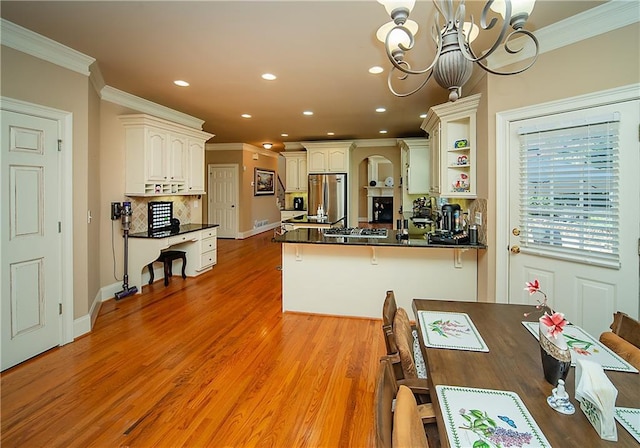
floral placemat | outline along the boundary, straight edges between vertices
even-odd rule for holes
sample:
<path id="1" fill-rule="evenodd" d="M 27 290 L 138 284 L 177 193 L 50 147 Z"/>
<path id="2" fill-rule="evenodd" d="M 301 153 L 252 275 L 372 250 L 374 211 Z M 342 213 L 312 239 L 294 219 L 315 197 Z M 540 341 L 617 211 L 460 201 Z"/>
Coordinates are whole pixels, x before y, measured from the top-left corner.
<path id="1" fill-rule="evenodd" d="M 640 409 L 620 407 L 615 407 L 615 417 L 618 422 L 640 443 Z"/>
<path id="2" fill-rule="evenodd" d="M 551 447 L 549 443 L 522 401 L 516 393 L 507 391 L 437 385 L 436 390 L 449 441 L 450 447 L 485 447 L 489 448 L 512 447 Z"/>
<path id="3" fill-rule="evenodd" d="M 566 325 L 563 330 L 562 335 L 564 336 L 571 353 L 572 366 L 575 367 L 577 359 L 588 359 L 600 363 L 605 370 L 612 370 L 638 373 L 638 370 L 610 349 L 594 338 L 577 325 Z M 536 339 L 539 339 L 539 326 L 538 322 L 521 322 Z"/>
<path id="4" fill-rule="evenodd" d="M 489 350 L 487 346 L 469 317 L 466 313 L 462 313 L 438 311 L 418 311 L 417 313 L 426 347 L 488 352 Z"/>

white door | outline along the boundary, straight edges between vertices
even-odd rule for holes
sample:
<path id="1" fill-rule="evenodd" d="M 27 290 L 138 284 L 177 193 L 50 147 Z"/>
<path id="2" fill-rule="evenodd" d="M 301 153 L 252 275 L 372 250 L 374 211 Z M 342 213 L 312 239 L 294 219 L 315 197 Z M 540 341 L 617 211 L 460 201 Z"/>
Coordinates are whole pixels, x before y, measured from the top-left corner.
<path id="1" fill-rule="evenodd" d="M 638 319 L 640 302 L 639 256 L 640 218 L 640 146 L 638 140 L 639 100 L 512 122 L 510 128 L 509 159 L 510 165 L 509 176 L 509 300 L 513 303 L 534 303 L 539 294 L 532 296 L 525 290 L 525 283 L 537 278 L 553 309 L 564 313 L 568 319 L 596 337 L 609 328 L 614 312 L 620 310 Z M 609 154 L 616 145 L 616 138 L 601 136 L 617 134 L 618 162 Z M 582 142 L 589 138 L 589 145 L 575 144 L 578 133 Z"/>
<path id="2" fill-rule="evenodd" d="M 238 234 L 238 215 L 239 211 L 237 206 L 238 194 L 238 165 L 208 165 L 208 222 L 218 224 L 217 233 L 217 238 L 236 238 Z"/>
<path id="3" fill-rule="evenodd" d="M 62 240 L 59 228 L 60 216 L 60 191 L 58 139 L 58 125 L 56 121 L 2 110 L 1 175 L 2 179 L 1 216 L 2 227 L 1 244 L 1 316 L 1 369 L 6 369 L 60 344 L 62 319 L 59 309 L 61 302 L 61 292 Z"/>

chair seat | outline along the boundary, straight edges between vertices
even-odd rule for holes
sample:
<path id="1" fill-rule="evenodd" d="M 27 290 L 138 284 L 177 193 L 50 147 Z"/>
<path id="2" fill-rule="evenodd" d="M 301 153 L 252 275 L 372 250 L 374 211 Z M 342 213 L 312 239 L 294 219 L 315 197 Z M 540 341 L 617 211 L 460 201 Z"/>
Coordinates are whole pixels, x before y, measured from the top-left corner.
<path id="1" fill-rule="evenodd" d="M 172 275 L 172 265 L 174 260 L 181 259 L 182 261 L 182 278 L 186 279 L 186 252 L 174 250 L 162 251 L 157 259 L 147 265 L 150 276 L 148 284 L 152 284 L 154 280 L 154 276 L 153 263 L 158 262 L 163 263 L 164 269 L 164 285 L 167 286 L 169 282 L 169 279 Z"/>

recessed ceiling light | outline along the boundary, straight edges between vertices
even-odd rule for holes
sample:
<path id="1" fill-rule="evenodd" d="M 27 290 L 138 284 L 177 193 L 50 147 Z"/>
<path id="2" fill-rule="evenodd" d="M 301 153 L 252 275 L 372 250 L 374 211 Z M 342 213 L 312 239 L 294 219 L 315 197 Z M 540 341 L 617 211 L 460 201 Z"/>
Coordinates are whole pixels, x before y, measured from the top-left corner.
<path id="1" fill-rule="evenodd" d="M 249 114 L 245 114 L 247 113 L 243 114 L 240 116 L 243 118 L 251 118 L 253 117 Z"/>
<path id="2" fill-rule="evenodd" d="M 332 136 L 336 135 L 335 134 L 334 132 L 327 132 L 327 135 Z"/>
<path id="3" fill-rule="evenodd" d="M 268 150 L 272 148 L 273 144 L 271 143 L 264 143 L 262 144 L 263 148 Z"/>
<path id="4" fill-rule="evenodd" d="M 266 80 L 274 80 L 278 78 L 274 75 L 270 73 L 266 73 L 262 75 L 262 78 Z"/>
<path id="5" fill-rule="evenodd" d="M 420 115 L 419 118 L 423 119 L 427 117 L 427 115 L 428 114 L 424 113 Z"/>
<path id="6" fill-rule="evenodd" d="M 186 87 L 190 85 L 189 83 L 183 80 L 176 80 L 175 79 L 174 84 L 182 87 Z"/>
<path id="7" fill-rule="evenodd" d="M 385 134 L 389 131 L 385 130 L 380 130 L 379 133 L 381 134 Z"/>
<path id="8" fill-rule="evenodd" d="M 385 112 L 386 112 L 386 109 L 383 107 L 378 107 L 377 109 L 376 107 L 376 112 L 380 113 Z"/>
<path id="9" fill-rule="evenodd" d="M 281 136 L 283 137 L 287 137 L 290 135 L 286 133 L 282 133 Z"/>
<path id="10" fill-rule="evenodd" d="M 379 74 L 383 72 L 384 70 L 382 67 L 378 66 L 373 66 L 367 71 L 372 74 Z"/>
<path id="11" fill-rule="evenodd" d="M 308 116 L 312 116 L 313 114 L 313 112 L 311 111 L 304 111 L 303 114 L 304 115 Z"/>

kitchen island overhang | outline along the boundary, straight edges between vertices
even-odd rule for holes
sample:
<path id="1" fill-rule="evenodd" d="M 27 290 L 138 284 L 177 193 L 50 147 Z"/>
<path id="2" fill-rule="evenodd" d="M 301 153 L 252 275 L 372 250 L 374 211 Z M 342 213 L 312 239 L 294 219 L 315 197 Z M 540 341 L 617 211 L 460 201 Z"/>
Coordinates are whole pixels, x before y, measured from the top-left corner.
<path id="1" fill-rule="evenodd" d="M 283 311 L 372 318 L 380 318 L 386 290 L 394 290 L 398 306 L 410 310 L 412 298 L 423 298 L 468 301 L 477 301 L 477 250 L 487 248 L 483 245 L 453 245 L 431 244 L 423 238 L 399 239 L 395 230 L 389 230 L 386 238 L 373 238 L 325 237 L 322 229 L 303 228 L 290 231 L 276 237 L 276 241 L 282 242 L 282 279 Z"/>

